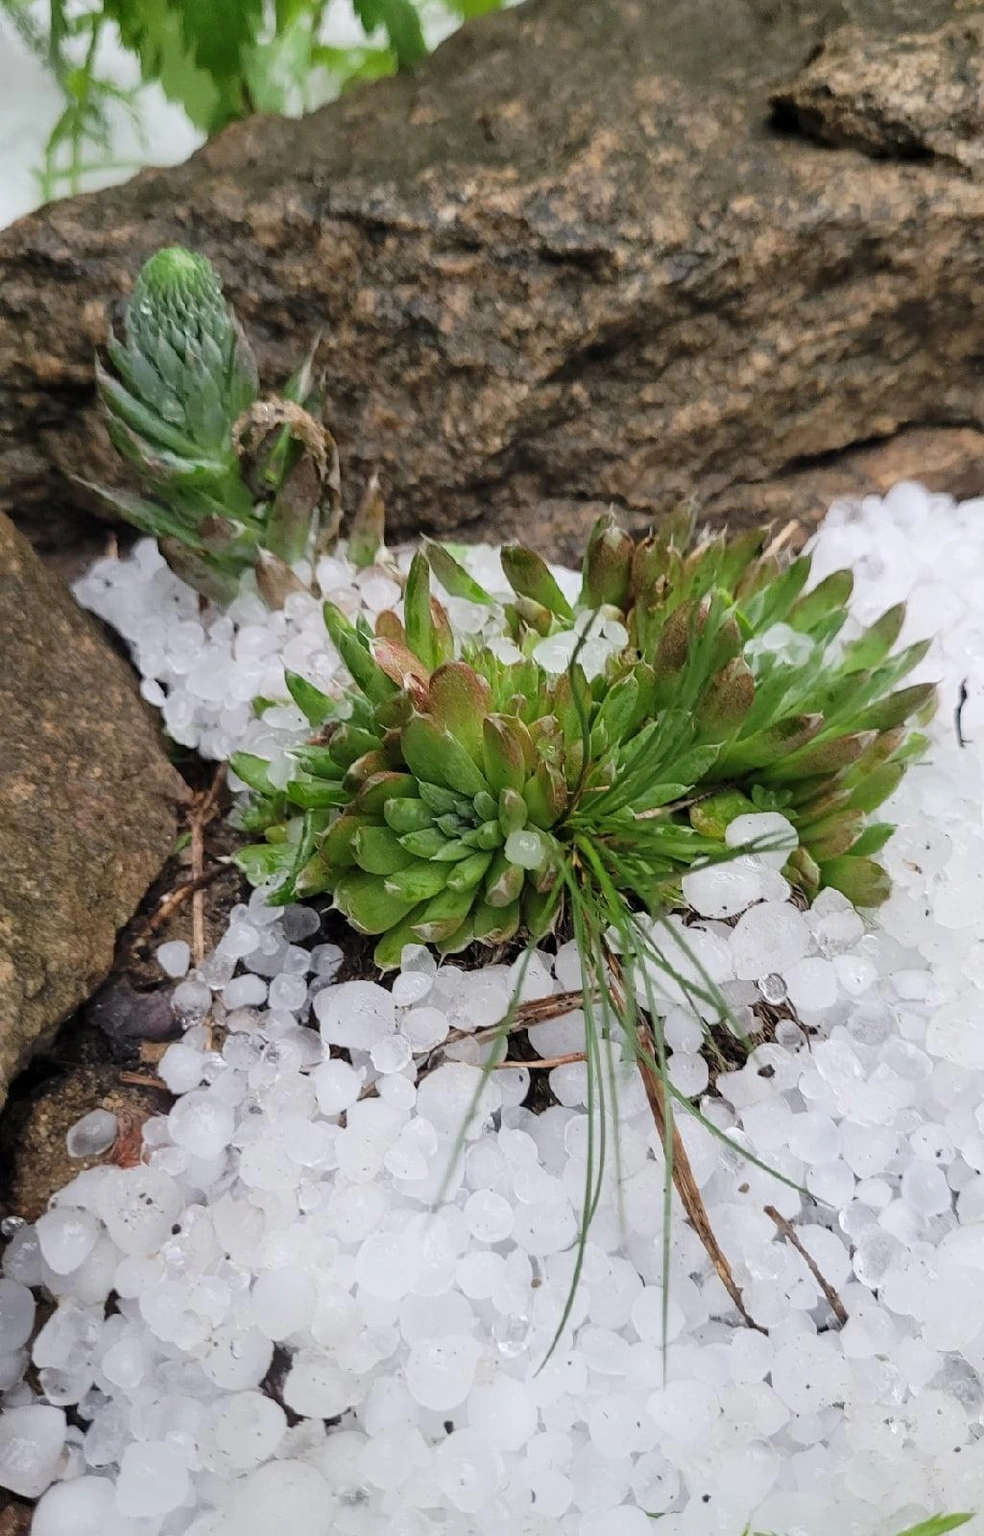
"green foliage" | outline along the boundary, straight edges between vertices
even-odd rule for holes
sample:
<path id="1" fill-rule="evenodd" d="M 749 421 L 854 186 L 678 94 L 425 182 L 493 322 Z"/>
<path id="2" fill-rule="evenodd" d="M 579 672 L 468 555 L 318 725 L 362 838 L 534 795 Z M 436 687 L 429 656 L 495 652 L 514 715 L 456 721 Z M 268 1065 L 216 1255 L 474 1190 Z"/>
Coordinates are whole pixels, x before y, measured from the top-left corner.
<path id="1" fill-rule="evenodd" d="M 181 107 L 195 127 L 209 134 L 253 112 L 292 115 L 309 110 L 353 84 L 414 66 L 427 54 L 421 12 L 464 20 L 498 8 L 504 0 L 355 0 L 355 13 L 365 33 L 365 42 L 349 48 L 334 48 L 322 42 L 332 0 L 129 0 L 86 0 L 81 6 L 50 0 L 50 24 L 46 33 L 35 23 L 26 0 L 0 0 L 0 9 L 9 15 L 28 45 L 52 72 L 64 96 L 64 108 L 50 135 L 39 177 L 44 198 L 79 190 L 87 173 L 131 168 L 114 165 L 110 157 L 111 113 L 122 108 L 139 123 L 139 90 L 121 88 L 99 73 L 97 48 L 113 28 L 138 65 L 142 84 L 159 83 L 168 99 Z"/>
<path id="2" fill-rule="evenodd" d="M 973 1513 L 958 1513 L 950 1515 L 941 1515 L 935 1516 L 908 1528 L 898 1536 L 941 1536 L 964 1525 L 973 1518 Z M 773 1536 L 773 1533 L 754 1532 L 747 1528 L 742 1536 Z"/>
<path id="3" fill-rule="evenodd" d="M 918 740 L 905 722 L 933 710 L 933 686 L 895 687 L 924 654 L 924 646 L 893 653 L 882 621 L 836 654 L 832 645 L 845 619 L 851 578 L 842 572 L 805 598 L 809 559 L 780 568 L 758 534 L 691 541 L 689 525 L 673 526 L 637 544 L 608 516 L 597 525 L 585 557 L 581 597 L 573 609 L 544 562 L 527 548 L 505 549 L 502 564 L 516 596 L 501 612 L 447 551 L 432 547 L 415 557 L 406 580 L 403 615 L 383 614 L 375 635 L 326 604 L 326 626 L 354 680 L 341 719 L 323 713 L 314 746 L 298 754 L 297 774 L 267 818 L 267 840 L 292 843 L 300 850 L 279 899 L 327 893 L 356 929 L 377 936 L 376 963 L 395 967 L 404 944 L 423 941 L 451 953 L 477 940 L 490 945 L 548 934 L 560 921 L 585 927 L 582 952 L 598 959 L 591 987 L 604 990 L 601 955 L 613 927 L 634 969 L 648 967 L 653 946 L 636 918 L 656 919 L 693 865 L 727 857 L 726 830 L 738 814 L 780 810 L 795 827 L 800 844 L 786 865 L 786 876 L 808 894 L 832 884 L 862 905 L 876 905 L 887 893 L 887 877 L 871 856 L 884 834 L 867 829 L 866 818 L 894 788 Z M 430 591 L 430 560 L 445 586 L 486 602 L 513 643 L 512 660 L 482 639 L 457 651 L 446 612 Z M 780 623 L 796 644 L 786 655 L 760 642 Z M 539 649 L 544 639 L 573 653 L 563 671 Z M 233 767 L 256 788 L 256 765 L 234 758 Z M 304 815 L 302 836 L 288 823 Z"/>
<path id="4" fill-rule="evenodd" d="M 142 268 L 126 308 L 122 340 L 111 335 L 106 344 L 108 367 L 96 362 L 97 383 L 111 440 L 140 480 L 142 494 L 94 486 L 115 511 L 138 528 L 157 537 L 171 566 L 205 595 L 221 603 L 232 600 L 245 573 L 253 572 L 261 592 L 276 605 L 297 582 L 289 565 L 314 553 L 319 537 L 332 538 L 338 525 L 337 458 L 333 439 L 321 423 L 322 398 L 309 357 L 283 389 L 283 398 L 258 401 L 259 381 L 251 349 L 224 297 L 218 276 L 208 260 L 177 246 L 157 252 Z"/>

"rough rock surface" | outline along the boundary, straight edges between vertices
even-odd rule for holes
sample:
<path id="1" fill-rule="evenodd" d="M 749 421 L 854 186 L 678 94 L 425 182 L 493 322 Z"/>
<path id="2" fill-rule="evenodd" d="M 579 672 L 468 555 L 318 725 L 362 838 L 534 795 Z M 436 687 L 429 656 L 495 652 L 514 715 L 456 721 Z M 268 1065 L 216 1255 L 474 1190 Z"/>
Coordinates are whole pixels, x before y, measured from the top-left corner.
<path id="1" fill-rule="evenodd" d="M 979 486 L 984 404 L 981 227 L 980 13 L 954 0 L 537 0 L 465 27 L 417 75 L 368 86 L 301 122 L 258 119 L 229 129 L 184 166 L 43 210 L 0 235 L 0 498 L 43 547 L 77 524 L 85 495 L 68 477 L 118 474 L 94 425 L 91 357 L 109 301 L 126 289 L 140 261 L 161 242 L 183 240 L 217 260 L 271 380 L 284 376 L 318 328 L 350 485 L 381 469 L 396 532 L 517 529 L 558 554 L 575 545 L 600 504 L 612 502 L 640 520 L 692 493 L 713 517 L 814 512 L 833 490 L 857 484 L 860 449 L 886 443 L 883 467 L 917 440 L 941 468 L 936 483 Z"/>
<path id="2" fill-rule="evenodd" d="M 111 968 L 115 938 L 166 859 L 176 831 L 177 805 L 187 791 L 166 758 L 155 724 L 137 696 L 129 670 L 13 526 L 0 514 L 0 913 L 0 1104 L 11 1079 L 35 1049 L 95 988 Z"/>

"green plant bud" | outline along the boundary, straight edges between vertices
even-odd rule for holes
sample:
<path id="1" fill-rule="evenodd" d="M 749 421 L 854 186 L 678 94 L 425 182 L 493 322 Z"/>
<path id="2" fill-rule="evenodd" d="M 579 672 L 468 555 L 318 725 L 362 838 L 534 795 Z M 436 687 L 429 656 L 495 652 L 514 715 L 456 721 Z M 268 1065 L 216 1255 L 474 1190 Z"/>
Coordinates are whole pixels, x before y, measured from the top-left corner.
<path id="1" fill-rule="evenodd" d="M 439 666 L 430 679 L 428 711 L 439 725 L 449 732 L 477 763 L 483 762 L 483 726 L 492 706 L 491 690 L 487 682 L 463 661 L 452 661 Z"/>
<path id="2" fill-rule="evenodd" d="M 566 782 L 561 771 L 552 764 L 542 761 L 527 783 L 524 792 L 529 821 L 542 831 L 553 827 L 567 808 L 569 798 Z"/>
<path id="3" fill-rule="evenodd" d="M 399 835 L 425 830 L 433 825 L 433 814 L 421 799 L 409 797 L 399 799 L 389 798 L 383 807 L 383 815 L 388 826 Z"/>
<path id="4" fill-rule="evenodd" d="M 412 862 L 412 855 L 401 844 L 396 835 L 388 826 L 364 825 L 357 830 L 352 841 L 352 851 L 356 864 L 365 871 L 377 875 L 388 876 L 409 866 Z"/>
<path id="5" fill-rule="evenodd" d="M 800 847 L 792 852 L 784 868 L 785 877 L 792 883 L 798 886 L 809 895 L 816 893 L 820 885 L 820 870 L 813 856 L 806 848 Z"/>
<path id="6" fill-rule="evenodd" d="M 413 558 L 407 578 L 404 594 L 404 623 L 408 648 L 429 671 L 437 664 L 431 608 L 429 569 L 426 558 L 419 551 Z"/>
<path id="7" fill-rule="evenodd" d="M 356 863 L 353 848 L 354 837 L 360 828 L 370 823 L 368 817 L 347 812 L 330 826 L 319 846 L 326 862 L 340 869 L 355 867 Z"/>
<path id="8" fill-rule="evenodd" d="M 496 848 L 501 846 L 504 840 L 504 835 L 498 821 L 491 820 L 462 835 L 461 841 L 468 847 L 478 850 L 487 850 Z"/>
<path id="9" fill-rule="evenodd" d="M 852 847 L 851 852 L 853 857 L 874 857 L 888 842 L 896 830 L 893 824 L 886 823 L 872 823 L 866 827 L 864 831 Z"/>
<path id="10" fill-rule="evenodd" d="M 302 745 L 291 749 L 291 756 L 301 770 L 321 778 L 341 781 L 342 770 L 332 757 L 328 747 L 315 745 Z"/>
<path id="11" fill-rule="evenodd" d="M 420 941 L 414 927 L 417 917 L 423 912 L 423 903 L 420 907 L 412 909 L 410 913 L 380 938 L 374 949 L 374 962 L 380 970 L 385 971 L 400 968 L 403 950 L 408 945 L 418 945 Z"/>
<path id="12" fill-rule="evenodd" d="M 386 768 L 370 774 L 363 779 L 352 801 L 352 811 L 377 818 L 382 815 L 386 804 L 392 799 L 410 798 L 415 795 L 418 787 L 415 780 L 411 775 Z"/>
<path id="13" fill-rule="evenodd" d="M 385 879 L 385 888 L 390 895 L 415 903 L 433 899 L 447 884 L 451 865 L 418 859 Z"/>
<path id="14" fill-rule="evenodd" d="M 389 893 L 381 877 L 359 870 L 343 873 L 335 884 L 333 893 L 335 906 L 359 932 L 371 935 L 382 934 L 405 918 L 412 909 L 413 904 Z"/>
<path id="15" fill-rule="evenodd" d="M 385 547 L 385 504 L 380 489 L 378 477 L 374 474 L 370 479 L 354 516 L 349 532 L 347 552 L 349 559 L 356 568 L 361 570 L 371 566 L 381 557 Z"/>
<path id="16" fill-rule="evenodd" d="M 456 812 L 450 812 L 436 818 L 436 825 L 446 838 L 457 838 L 466 824 Z"/>
<path id="17" fill-rule="evenodd" d="M 480 822 L 495 818 L 498 814 L 499 803 L 493 794 L 483 791 L 474 798 L 473 805 L 475 814 Z"/>
<path id="18" fill-rule="evenodd" d="M 521 899 L 522 922 L 533 940 L 540 941 L 554 930 L 561 911 L 560 888 L 556 883 L 549 889 L 542 892 L 527 884 Z"/>
<path id="19" fill-rule="evenodd" d="M 327 602 L 322 606 L 327 630 L 342 659 L 358 685 L 372 703 L 380 703 L 396 691 L 397 685 L 384 673 L 345 616 L 334 604 Z"/>
<path id="20" fill-rule="evenodd" d="M 343 784 L 354 795 L 363 787 L 366 782 L 385 772 L 392 766 L 388 754 L 381 748 L 364 754 L 348 767 L 343 778 Z"/>
<path id="21" fill-rule="evenodd" d="M 885 870 L 873 860 L 849 854 L 819 866 L 822 883 L 840 891 L 857 907 L 873 908 L 882 904 L 890 893 L 891 883 Z"/>
<path id="22" fill-rule="evenodd" d="M 320 726 L 334 713 L 336 706 L 335 701 L 298 674 L 285 669 L 285 680 L 291 697 L 314 728 Z"/>
<path id="23" fill-rule="evenodd" d="M 598 520 L 590 536 L 583 564 L 583 578 L 580 600 L 581 606 L 596 609 L 608 604 L 623 611 L 628 601 L 632 576 L 634 542 L 629 534 L 624 531 L 609 511 Z"/>
<path id="24" fill-rule="evenodd" d="M 380 750 L 380 738 L 371 732 L 360 728 L 344 721 L 331 731 L 328 743 L 331 756 L 340 769 L 348 769 L 358 759 L 367 753 Z"/>
<path id="25" fill-rule="evenodd" d="M 521 830 L 526 824 L 528 813 L 527 806 L 523 796 L 511 789 L 504 789 L 500 794 L 497 810 L 498 819 L 502 832 L 506 836 L 515 831 Z"/>
<path id="26" fill-rule="evenodd" d="M 449 617 L 444 607 L 436 598 L 432 597 L 430 605 L 431 609 L 432 641 L 435 667 L 453 661 L 455 653 L 455 640 Z"/>
<path id="27" fill-rule="evenodd" d="M 449 838 L 443 847 L 434 855 L 435 861 L 448 862 L 458 861 L 470 855 L 472 851 L 472 845 L 465 841 L 464 837 Z"/>
<path id="28" fill-rule="evenodd" d="M 545 562 L 531 550 L 522 546 L 503 546 L 501 553 L 502 566 L 508 581 L 518 596 L 529 599 L 547 609 L 556 616 L 568 621 L 573 621 L 573 611 Z"/>

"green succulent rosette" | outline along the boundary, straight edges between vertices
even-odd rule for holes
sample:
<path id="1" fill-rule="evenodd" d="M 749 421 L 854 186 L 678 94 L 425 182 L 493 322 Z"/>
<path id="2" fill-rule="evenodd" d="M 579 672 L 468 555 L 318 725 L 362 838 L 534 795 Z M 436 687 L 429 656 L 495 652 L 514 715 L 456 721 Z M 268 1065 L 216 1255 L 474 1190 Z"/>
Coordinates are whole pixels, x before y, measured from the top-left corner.
<path id="1" fill-rule="evenodd" d="M 297 772 L 282 791 L 271 783 L 265 761 L 239 753 L 232 768 L 255 792 L 241 823 L 264 839 L 240 851 L 239 862 L 254 881 L 280 880 L 277 898 L 286 901 L 327 893 L 356 930 L 377 936 L 376 961 L 383 968 L 398 965 L 404 945 L 421 941 L 448 952 L 547 933 L 562 920 L 571 884 L 620 891 L 638 909 L 662 908 L 693 864 L 722 856 L 729 821 L 753 810 L 782 811 L 800 837 L 784 873 L 808 894 L 830 884 L 864 907 L 884 900 L 889 880 L 874 858 L 893 829 L 870 819 L 925 743 L 907 722 L 929 718 L 936 700 L 933 684 L 900 685 L 926 653 L 928 642 L 896 651 L 905 609 L 894 607 L 859 637 L 841 643 L 853 577 L 839 570 L 808 591 L 810 557 L 783 562 L 766 548 L 766 533 L 718 534 L 693 544 L 689 519 L 670 521 L 658 534 L 636 541 L 608 515 L 596 525 L 586 552 L 580 596 L 571 604 L 541 557 L 519 545 L 501 551 L 513 598 L 500 607 L 440 545 L 415 555 L 406 582 L 402 617 L 384 612 L 373 631 L 326 604 L 325 624 L 353 679 L 340 708 L 302 679 L 288 675 L 290 691 L 313 725 L 312 739 L 293 753 Z M 488 605 L 492 634 L 456 641 L 446 610 L 431 593 L 431 570 L 448 593 Z"/>

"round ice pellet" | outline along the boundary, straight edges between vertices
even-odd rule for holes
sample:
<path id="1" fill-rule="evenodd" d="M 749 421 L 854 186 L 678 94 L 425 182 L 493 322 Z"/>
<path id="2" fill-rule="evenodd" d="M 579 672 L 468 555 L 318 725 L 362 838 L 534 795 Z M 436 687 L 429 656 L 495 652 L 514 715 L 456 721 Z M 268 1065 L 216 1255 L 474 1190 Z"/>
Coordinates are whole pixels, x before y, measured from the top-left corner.
<path id="1" fill-rule="evenodd" d="M 18 1281 L 10 1278 L 0 1278 L 0 1356 L 19 1349 L 30 1339 L 34 1324 L 35 1306 L 31 1291 Z"/>
<path id="2" fill-rule="evenodd" d="M 183 939 L 162 943 L 156 950 L 156 957 L 158 964 L 164 973 L 171 978 L 178 979 L 185 976 L 190 966 L 191 954 L 190 946 Z"/>
<path id="3" fill-rule="evenodd" d="M 464 1212 L 469 1230 L 478 1241 L 492 1244 L 506 1239 L 513 1229 L 514 1215 L 512 1204 L 500 1194 L 487 1190 L 478 1190 L 470 1196 L 465 1205 Z"/>
<path id="4" fill-rule="evenodd" d="M 61 1206 L 47 1212 L 39 1218 L 35 1228 L 45 1262 L 58 1274 L 66 1274 L 78 1268 L 91 1252 L 99 1233 L 98 1223 L 90 1213 L 70 1206 Z"/>
<path id="5" fill-rule="evenodd" d="M 97 1156 L 109 1149 L 116 1140 L 119 1124 L 117 1116 L 111 1112 L 103 1109 L 95 1109 L 71 1125 L 66 1135 L 66 1149 L 70 1158 L 79 1159 Z"/>

